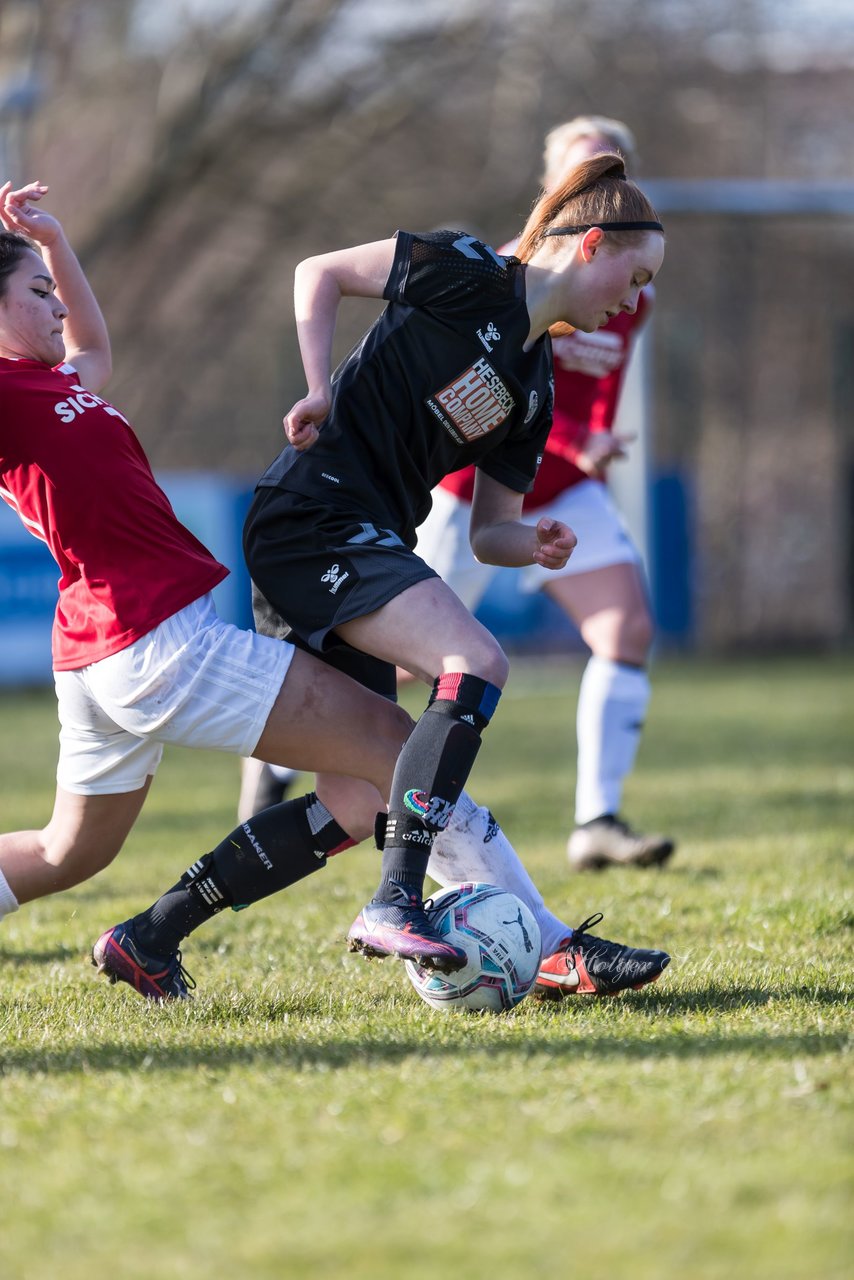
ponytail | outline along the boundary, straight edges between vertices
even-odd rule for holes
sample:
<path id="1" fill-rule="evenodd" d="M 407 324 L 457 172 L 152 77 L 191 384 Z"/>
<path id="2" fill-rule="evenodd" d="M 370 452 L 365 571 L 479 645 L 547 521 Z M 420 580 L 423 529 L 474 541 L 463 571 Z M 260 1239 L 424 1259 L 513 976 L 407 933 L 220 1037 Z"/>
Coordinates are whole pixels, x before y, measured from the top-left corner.
<path id="1" fill-rule="evenodd" d="M 625 164 L 620 155 L 605 152 L 582 161 L 570 171 L 564 181 L 551 190 L 543 192 L 535 203 L 514 253 L 521 261 L 528 261 L 546 242 L 548 237 L 569 234 L 594 226 L 602 227 L 616 245 L 628 244 L 645 231 L 662 229 L 654 209 L 644 194 L 626 175 Z M 618 224 L 610 233 L 608 226 Z"/>

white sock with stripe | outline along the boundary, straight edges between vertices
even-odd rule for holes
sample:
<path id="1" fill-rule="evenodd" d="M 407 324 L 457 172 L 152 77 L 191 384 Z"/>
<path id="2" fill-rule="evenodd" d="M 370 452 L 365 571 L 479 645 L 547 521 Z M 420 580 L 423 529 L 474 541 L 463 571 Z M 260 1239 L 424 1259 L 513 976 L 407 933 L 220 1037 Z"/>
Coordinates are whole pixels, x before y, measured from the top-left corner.
<path id="1" fill-rule="evenodd" d="M 651 690 L 648 675 L 644 669 L 593 656 L 586 665 L 579 692 L 576 721 L 578 749 L 575 820 L 579 825 L 605 814 L 619 813 L 624 781 L 634 764 Z"/>

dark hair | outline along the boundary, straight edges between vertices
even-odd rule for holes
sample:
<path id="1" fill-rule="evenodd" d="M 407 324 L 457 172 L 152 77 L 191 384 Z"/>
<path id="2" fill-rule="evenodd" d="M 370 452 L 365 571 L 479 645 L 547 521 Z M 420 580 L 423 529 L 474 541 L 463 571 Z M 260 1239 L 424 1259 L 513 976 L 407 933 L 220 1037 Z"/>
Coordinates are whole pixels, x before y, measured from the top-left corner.
<path id="1" fill-rule="evenodd" d="M 571 170 L 563 181 L 550 191 L 542 193 L 535 203 L 515 251 L 515 256 L 526 262 L 547 240 L 549 231 L 562 226 L 601 225 L 611 242 L 618 246 L 631 244 L 643 232 L 638 230 L 607 230 L 607 223 L 659 222 L 655 211 L 647 198 L 636 184 L 627 178 L 624 160 L 615 153 L 601 153 L 581 162 Z"/>
<path id="2" fill-rule="evenodd" d="M 29 238 L 18 232 L 1 230 L 0 235 L 0 298 L 5 297 L 7 279 L 16 269 L 26 251 L 35 249 L 34 244 Z"/>

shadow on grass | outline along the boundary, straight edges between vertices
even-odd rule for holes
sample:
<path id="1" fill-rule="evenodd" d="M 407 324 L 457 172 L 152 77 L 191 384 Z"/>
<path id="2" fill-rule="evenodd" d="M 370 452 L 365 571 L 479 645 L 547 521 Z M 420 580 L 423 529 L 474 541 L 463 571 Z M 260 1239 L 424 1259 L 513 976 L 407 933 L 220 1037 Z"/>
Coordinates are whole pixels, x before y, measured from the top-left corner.
<path id="1" fill-rule="evenodd" d="M 14 952 L 0 948 L 0 967 L 5 966 L 24 968 L 30 965 L 47 965 L 72 960 L 78 960 L 80 956 L 79 948 L 63 945 L 59 945 L 51 949 L 39 951 L 29 950 L 21 952 Z"/>
<path id="2" fill-rule="evenodd" d="M 767 989 L 752 987 L 740 987 L 725 989 L 712 986 L 696 990 L 671 992 L 655 990 L 646 992 L 634 1001 L 634 1012 L 650 1016 L 674 1016 L 697 1013 L 723 1013 L 741 1009 L 760 1008 L 774 1001 L 780 1002 L 797 1001 L 812 1007 L 819 1005 L 831 1008 L 843 1008 L 848 1002 L 845 994 L 838 989 L 805 984 Z"/>
<path id="3" fill-rule="evenodd" d="M 602 1060 L 687 1060 L 737 1054 L 789 1062 L 794 1057 L 818 1056 L 844 1048 L 844 1034 L 825 1036 L 813 1033 L 766 1036 L 755 1034 L 719 1036 L 680 1034 L 658 1039 L 577 1034 L 562 1041 L 527 1035 L 523 1041 L 484 1043 L 432 1040 L 423 1033 L 412 1033 L 391 1041 L 384 1035 L 344 1038 L 324 1043 L 291 1042 L 284 1028 L 280 1040 L 262 1045 L 141 1045 L 90 1044 L 67 1049 L 16 1049 L 0 1054 L 0 1077 L 17 1073 L 53 1075 L 136 1071 L 147 1073 L 206 1070 L 223 1073 L 235 1067 L 273 1068 L 300 1070 L 320 1067 L 331 1070 L 386 1066 L 417 1058 L 428 1063 L 450 1057 L 476 1059 L 488 1052 L 491 1061 L 501 1054 L 513 1059 L 578 1062 L 579 1055 Z"/>
<path id="4" fill-rule="evenodd" d="M 662 878 L 670 878 L 685 879 L 693 881 L 712 880 L 720 879 L 723 874 L 721 869 L 706 865 L 690 865 L 682 861 L 669 861 L 658 868 L 621 868 L 621 874 L 626 871 L 648 878 L 659 874 Z"/>
<path id="5" fill-rule="evenodd" d="M 470 1038 L 478 1020 L 462 1015 L 440 1019 L 440 1036 L 431 1036 L 429 1028 L 389 1031 L 346 1035 L 346 1024 L 356 1016 L 350 1008 L 339 1008 L 335 1031 L 329 1031 L 330 1002 L 303 995 L 284 999 L 253 998 L 234 1005 L 217 1000 L 159 1011 L 156 1006 L 140 1006 L 139 1043 L 88 1042 L 67 1047 L 17 1047 L 0 1052 L 0 1076 L 15 1073 L 67 1074 L 115 1071 L 168 1072 L 205 1068 L 221 1072 L 237 1066 L 299 1070 L 319 1066 L 332 1070 L 393 1064 L 414 1058 L 425 1061 L 469 1057 L 476 1071 L 476 1059 L 485 1053 L 529 1060 L 538 1056 L 551 1062 L 576 1061 L 579 1055 L 602 1060 L 686 1060 L 738 1054 L 766 1059 L 821 1055 L 845 1048 L 845 1033 L 793 1032 L 789 1034 L 735 1033 L 727 1027 L 717 1034 L 706 1021 L 697 1030 L 683 1024 L 656 1027 L 654 1039 L 650 1034 L 612 1035 L 588 1023 L 573 1024 L 574 1001 L 538 1005 L 551 1031 L 548 1036 L 532 1032 L 528 1023 L 514 1039 Z M 772 991 L 749 987 L 724 991 L 712 987 L 670 995 L 651 993 L 625 996 L 621 1008 L 643 1017 L 678 1017 L 761 1007 L 778 998 L 841 1008 L 847 1001 L 836 989 L 798 985 Z M 266 1037 L 272 1024 L 280 1030 L 261 1044 L 215 1042 L 211 1044 L 163 1043 L 172 1031 L 177 1040 L 189 1034 L 238 1038 L 246 1028 L 262 1028 Z M 306 1026 L 319 1017 L 324 1022 L 315 1042 L 305 1042 Z M 157 1027 L 158 1043 L 143 1038 L 162 1012 L 164 1021 Z M 555 1025 L 566 1020 L 566 1036 L 554 1038 Z M 0 1004 L 0 1021 L 12 1005 L 5 1001 Z"/>

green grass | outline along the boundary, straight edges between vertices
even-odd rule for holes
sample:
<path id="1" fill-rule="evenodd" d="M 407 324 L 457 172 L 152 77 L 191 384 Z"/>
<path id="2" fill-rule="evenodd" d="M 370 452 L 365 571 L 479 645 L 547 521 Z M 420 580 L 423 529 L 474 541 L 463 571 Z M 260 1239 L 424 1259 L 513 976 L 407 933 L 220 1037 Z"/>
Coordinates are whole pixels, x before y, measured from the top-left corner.
<path id="1" fill-rule="evenodd" d="M 839 1280 L 850 1275 L 850 1076 L 846 1072 L 852 911 L 846 883 L 854 850 L 854 661 L 841 658 L 737 664 L 660 663 L 644 744 L 624 805 L 635 823 L 675 832 L 681 845 L 669 869 L 570 877 L 563 851 L 570 809 L 572 720 L 580 664 L 518 663 L 472 778 L 472 793 L 495 808 L 554 908 L 573 922 L 602 909 L 604 936 L 670 949 L 675 961 L 656 987 L 612 1001 L 526 1002 L 506 1017 L 441 1015 L 419 1002 L 398 964 L 370 965 L 346 953 L 342 937 L 377 876 L 377 855 L 365 846 L 338 859 L 322 874 L 242 915 L 218 917 L 190 940 L 185 957 L 200 986 L 192 1006 L 153 1007 L 97 979 L 86 952 L 101 929 L 142 907 L 233 824 L 237 764 L 213 755 L 170 752 L 127 849 L 105 874 L 72 892 L 32 904 L 0 924 L 0 1275 L 5 1280 L 88 1280 L 106 1265 L 124 1280 L 277 1280 L 294 1277 L 370 1280 L 594 1275 L 608 1280 Z M 0 698 L 2 829 L 42 824 L 50 813 L 56 730 L 51 694 Z"/>

